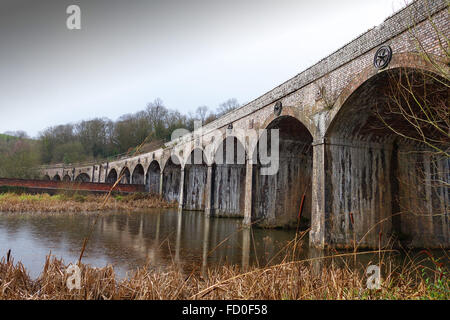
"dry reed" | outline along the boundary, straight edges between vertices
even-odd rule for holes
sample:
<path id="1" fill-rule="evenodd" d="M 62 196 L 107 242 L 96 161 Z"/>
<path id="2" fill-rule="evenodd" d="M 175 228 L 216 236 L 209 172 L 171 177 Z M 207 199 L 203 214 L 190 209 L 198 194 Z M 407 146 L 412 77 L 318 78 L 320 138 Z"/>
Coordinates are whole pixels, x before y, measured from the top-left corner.
<path id="1" fill-rule="evenodd" d="M 245 272 L 236 266 L 224 266 L 210 269 L 203 273 L 192 273 L 186 276 L 175 264 L 163 270 L 156 270 L 144 266 L 135 270 L 128 278 L 122 279 L 117 278 L 111 265 L 99 269 L 81 263 L 81 289 L 69 290 L 66 284 L 68 277 L 63 261 L 48 255 L 42 273 L 36 280 L 31 279 L 23 265 L 19 262 L 15 264 L 12 258 L 0 260 L 0 299 L 49 299 L 53 300 L 68 299 L 108 300 L 129 299 L 179 299 L 183 300 L 194 299 L 275 299 L 279 300 L 306 299 L 450 299 L 448 270 L 438 264 L 428 277 L 423 274 L 423 266 L 417 261 L 410 260 L 384 277 L 381 288 L 377 290 L 366 289 L 366 275 L 346 267 L 338 267 L 333 264 L 315 271 L 309 261 L 292 261 L 262 268 L 252 267 Z"/>
<path id="2" fill-rule="evenodd" d="M 6 194 L 0 194 L 0 212 L 21 213 L 57 213 L 68 212 L 72 213 L 83 212 L 124 210 L 122 211 L 138 211 L 150 208 L 167 208 L 176 207 L 176 203 L 169 203 L 159 196 L 135 194 L 124 196 L 120 196 L 110 197 L 109 201 L 102 203 L 105 196 L 99 195 L 68 195 L 60 194 L 52 196 L 45 194 L 32 195 L 26 194 L 4 193 Z"/>

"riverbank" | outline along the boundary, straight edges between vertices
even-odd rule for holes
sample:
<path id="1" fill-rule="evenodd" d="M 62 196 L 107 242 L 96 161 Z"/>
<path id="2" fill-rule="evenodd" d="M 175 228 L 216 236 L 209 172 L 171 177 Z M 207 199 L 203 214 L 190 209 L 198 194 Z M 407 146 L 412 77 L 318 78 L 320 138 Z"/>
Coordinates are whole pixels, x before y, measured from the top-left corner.
<path id="1" fill-rule="evenodd" d="M 173 208 L 177 206 L 176 203 L 169 203 L 159 196 L 138 193 L 129 195 L 111 195 L 109 199 L 105 201 L 105 195 L 86 195 L 74 193 L 63 193 L 54 195 L 42 194 L 30 194 L 2 193 L 0 196 L 0 212 L 17 213 L 63 213 L 67 212 L 71 213 L 82 212 L 107 211 L 120 210 L 129 212 L 152 208 Z"/>
<path id="2" fill-rule="evenodd" d="M 328 267 L 316 272 L 308 261 L 292 261 L 265 268 L 252 267 L 244 272 L 235 266 L 225 266 L 208 270 L 204 273 L 193 273 L 187 276 L 174 265 L 163 272 L 144 267 L 137 269 L 128 279 L 119 279 L 111 265 L 101 268 L 95 268 L 81 264 L 81 289 L 68 290 L 66 283 L 69 276 L 66 272 L 67 266 L 60 260 L 48 257 L 40 277 L 35 280 L 30 279 L 24 266 L 8 257 L 0 259 L 0 299 L 29 299 L 42 300 L 79 299 L 83 300 L 124 299 L 172 299 L 183 300 L 194 299 L 287 300 L 310 299 L 450 299 L 448 270 L 436 262 L 435 267 L 425 271 L 421 261 L 411 261 L 383 276 L 380 289 L 367 289 L 367 275 L 356 272 L 349 268 Z"/>

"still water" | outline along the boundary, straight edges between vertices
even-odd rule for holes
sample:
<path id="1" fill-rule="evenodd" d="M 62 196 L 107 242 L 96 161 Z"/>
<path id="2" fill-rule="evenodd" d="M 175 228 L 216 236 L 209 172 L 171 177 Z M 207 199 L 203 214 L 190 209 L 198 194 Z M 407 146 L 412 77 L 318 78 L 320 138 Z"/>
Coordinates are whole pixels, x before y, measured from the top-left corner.
<path id="1" fill-rule="evenodd" d="M 133 213 L 101 213 L 95 225 L 83 258 L 84 263 L 97 267 L 102 267 L 111 263 L 120 277 L 126 276 L 127 272 L 146 264 L 152 267 L 159 268 L 175 263 L 188 272 L 193 270 L 226 263 L 239 265 L 245 267 L 251 264 L 263 265 L 280 261 L 283 255 L 279 252 L 295 235 L 294 231 L 280 230 L 242 229 L 240 219 L 206 218 L 202 213 L 185 211 L 181 213 L 174 209 L 153 209 L 145 212 Z M 84 238 L 89 234 L 95 220 L 95 214 L 87 214 L 21 215 L 0 214 L 0 256 L 4 256 L 10 248 L 14 260 L 22 262 L 32 278 L 38 277 L 43 268 L 46 255 L 50 254 L 63 259 L 66 264 L 78 261 Z"/>
<path id="2" fill-rule="evenodd" d="M 185 272 L 202 271 L 206 268 L 226 264 L 238 265 L 245 268 L 251 265 L 263 266 L 280 262 L 288 253 L 292 253 L 292 245 L 288 245 L 295 238 L 295 230 L 273 230 L 253 228 L 241 228 L 242 219 L 208 218 L 202 213 L 185 211 L 179 212 L 175 209 L 154 209 L 136 213 L 100 213 L 95 224 L 96 214 L 91 213 L 67 214 L 10 214 L 0 213 L 0 257 L 4 257 L 10 248 L 15 262 L 22 262 L 32 278 L 37 278 L 42 270 L 46 256 L 50 253 L 58 258 L 62 258 L 66 264 L 77 262 L 85 238 L 92 232 L 82 261 L 94 267 L 103 267 L 111 263 L 119 277 L 126 277 L 129 272 L 144 265 L 159 269 L 175 264 Z M 308 240 L 304 239 L 302 246 L 296 249 L 296 259 L 320 258 L 317 261 L 324 261 L 321 256 L 339 253 L 308 249 Z M 359 271 L 364 273 L 366 267 L 380 261 L 377 253 L 358 256 Z M 443 262 L 449 266 L 448 251 L 433 251 L 435 257 L 444 256 Z M 398 266 L 404 263 L 405 255 L 397 252 L 394 257 Z M 433 266 L 426 255 L 419 253 L 420 262 Z M 345 261 L 341 258 L 331 259 L 344 266 L 349 266 L 346 256 Z M 408 259 L 418 253 L 408 253 Z"/>

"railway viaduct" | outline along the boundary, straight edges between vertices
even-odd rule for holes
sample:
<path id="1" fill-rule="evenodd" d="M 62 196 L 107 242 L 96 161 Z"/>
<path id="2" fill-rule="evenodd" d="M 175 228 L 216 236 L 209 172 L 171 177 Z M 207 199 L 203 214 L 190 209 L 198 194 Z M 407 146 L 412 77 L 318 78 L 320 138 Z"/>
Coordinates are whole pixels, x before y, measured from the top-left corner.
<path id="1" fill-rule="evenodd" d="M 416 152 L 424 149 L 423 145 L 399 138 L 386 128 L 374 114 L 374 110 L 386 110 L 390 78 L 405 72 L 419 76 L 433 67 L 418 53 L 417 38 L 431 56 L 439 54 L 439 32 L 449 38 L 449 10 L 446 0 L 416 1 L 388 18 L 380 25 L 368 31 L 309 68 L 253 101 L 192 132 L 173 139 L 162 148 L 154 151 L 113 161 L 80 166 L 52 165 L 41 169 L 46 179 L 100 182 L 114 182 L 121 176 L 122 183 L 145 184 L 147 192 L 160 193 L 169 201 L 177 201 L 182 209 L 203 211 L 210 216 L 242 217 L 245 224 L 257 224 L 267 227 L 296 226 L 301 207 L 301 224 L 311 228 L 308 236 L 312 247 L 347 247 L 355 240 L 363 247 L 375 247 L 386 244 L 393 235 L 404 237 L 412 247 L 449 247 L 449 188 L 434 188 L 420 180 L 421 173 L 449 183 L 449 158 L 435 162 L 427 155 Z M 263 138 L 270 150 L 265 158 L 260 147 Z M 260 129 L 272 129 L 267 135 Z M 448 60 L 441 65 L 448 70 Z M 264 161 L 270 152 L 270 162 Z M 395 118 L 397 124 L 405 120 Z M 220 157 L 231 161 L 218 161 Z"/>

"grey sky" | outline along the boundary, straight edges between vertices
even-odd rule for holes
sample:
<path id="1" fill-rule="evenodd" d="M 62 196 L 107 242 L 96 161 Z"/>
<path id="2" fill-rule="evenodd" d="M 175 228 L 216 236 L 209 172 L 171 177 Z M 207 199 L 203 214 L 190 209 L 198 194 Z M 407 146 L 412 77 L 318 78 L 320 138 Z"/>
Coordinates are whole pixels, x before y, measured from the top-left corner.
<path id="1" fill-rule="evenodd" d="M 252 100 L 292 77 L 342 46 L 370 28 L 380 23 L 404 4 L 404 0 L 318 0 L 312 1 L 290 0 L 187 0 L 183 1 L 163 0 L 0 0 L 0 132 L 23 130 L 32 136 L 49 126 L 98 117 L 107 117 L 113 120 L 124 114 L 144 109 L 147 103 L 160 96 L 166 106 L 184 113 L 195 110 L 199 105 L 207 105 L 212 108 L 229 98 L 236 97 L 242 104 Z M 81 8 L 82 30 L 67 30 L 66 25 L 66 7 L 77 3 Z"/>

